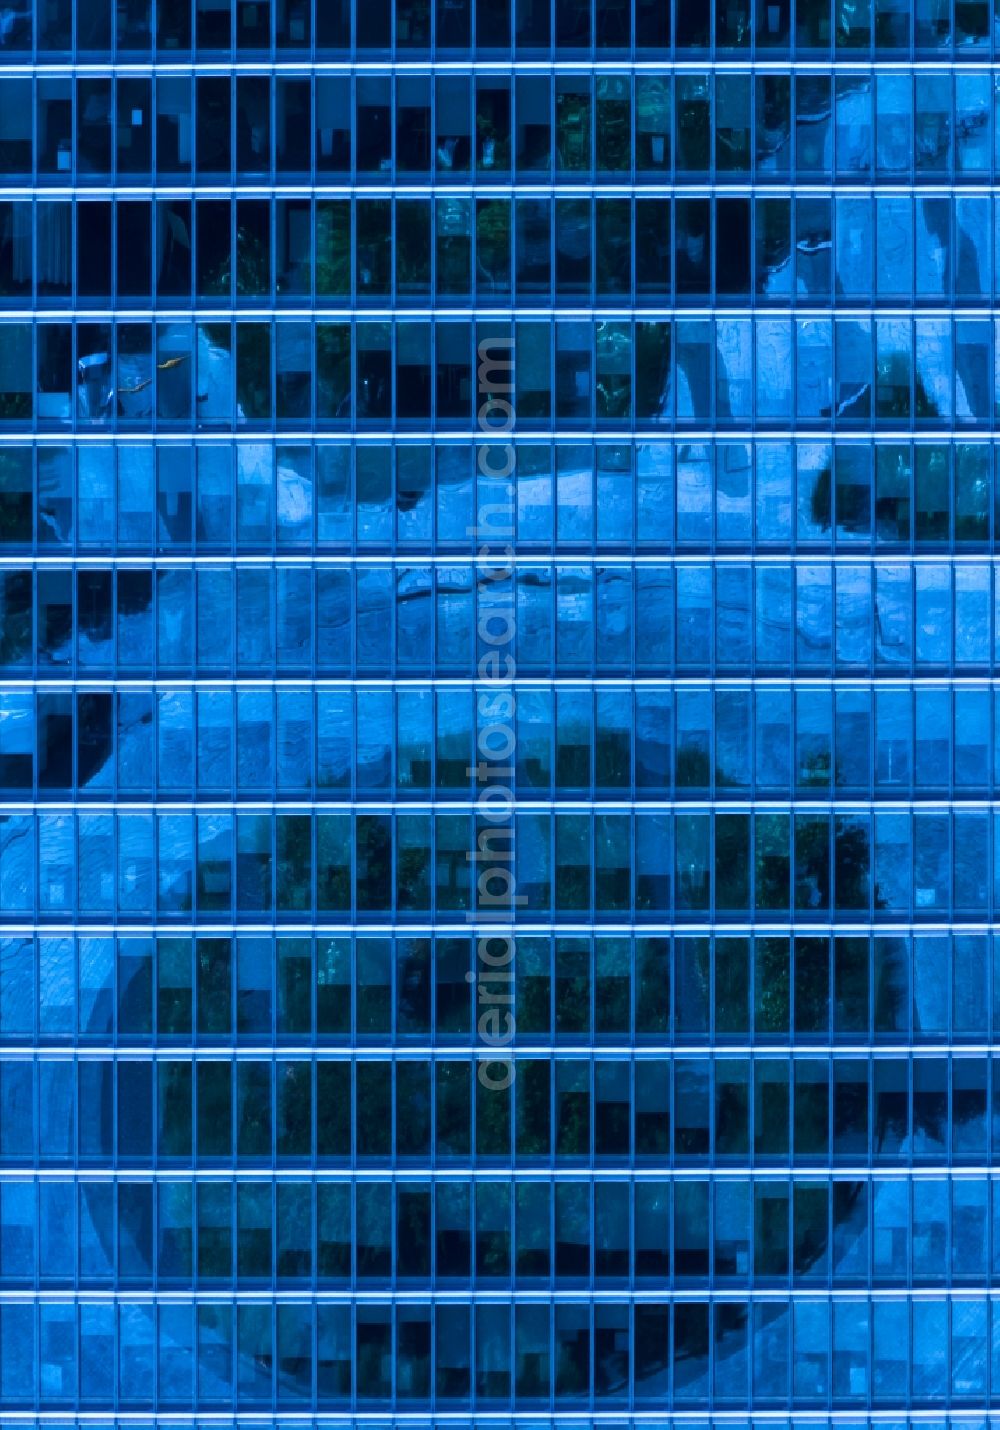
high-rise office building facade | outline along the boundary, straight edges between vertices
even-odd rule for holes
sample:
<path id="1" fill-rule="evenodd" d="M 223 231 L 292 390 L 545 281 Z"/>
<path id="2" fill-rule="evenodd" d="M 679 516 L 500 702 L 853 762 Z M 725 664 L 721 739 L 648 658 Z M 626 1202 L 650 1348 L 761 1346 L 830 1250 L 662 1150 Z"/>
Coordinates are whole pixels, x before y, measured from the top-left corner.
<path id="1" fill-rule="evenodd" d="M 532 1426 L 952 1421 L 979 1428 L 1000 1400 L 1000 1060 L 1000 831 L 993 805 L 1000 748 L 994 431 L 1000 409 L 997 23 L 992 0 L 302 0 L 0 0 L 0 1419 L 5 1424 Z"/>

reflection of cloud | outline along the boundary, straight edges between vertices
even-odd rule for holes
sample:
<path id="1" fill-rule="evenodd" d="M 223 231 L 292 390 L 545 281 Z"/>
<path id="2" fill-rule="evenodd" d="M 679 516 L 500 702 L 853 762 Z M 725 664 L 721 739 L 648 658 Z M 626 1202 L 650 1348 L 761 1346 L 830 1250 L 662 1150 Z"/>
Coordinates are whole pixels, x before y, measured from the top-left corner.
<path id="1" fill-rule="evenodd" d="M 278 466 L 277 512 L 279 526 L 286 531 L 299 529 L 305 535 L 312 520 L 313 498 L 311 482 L 303 477 L 293 469 L 286 466 Z"/>

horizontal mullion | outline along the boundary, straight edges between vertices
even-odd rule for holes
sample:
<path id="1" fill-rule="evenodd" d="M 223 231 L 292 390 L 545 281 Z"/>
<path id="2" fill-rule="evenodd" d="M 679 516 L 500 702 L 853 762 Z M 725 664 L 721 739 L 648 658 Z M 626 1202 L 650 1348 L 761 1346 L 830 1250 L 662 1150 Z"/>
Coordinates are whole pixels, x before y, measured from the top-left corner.
<path id="1" fill-rule="evenodd" d="M 1000 934 L 1000 921 L 943 922 L 939 920 L 917 923 L 895 920 L 879 923 L 851 920 L 835 923 L 819 921 L 797 922 L 715 920 L 710 923 L 655 921 L 636 923 L 616 921 L 597 923 L 575 920 L 558 923 L 540 920 L 509 923 L 479 921 L 474 916 L 463 923 L 446 920 L 400 923 L 390 919 L 380 923 L 330 921 L 285 923 L 281 921 L 235 923 L 208 919 L 197 922 L 159 922 L 155 919 L 76 922 L 64 919 L 41 923 L 14 920 L 0 924 L 0 936 L 43 936 L 79 934 L 84 937 L 126 935 L 162 936 L 193 935 L 219 935 L 308 936 L 314 934 L 401 936 L 462 934 L 471 938 L 506 930 L 520 937 L 532 935 L 556 936 L 601 935 L 669 936 L 784 935 L 829 936 L 833 935 Z"/>
<path id="2" fill-rule="evenodd" d="M 429 1180 L 441 1183 L 509 1178 L 511 1182 L 526 1181 L 563 1184 L 634 1183 L 653 1181 L 756 1181 L 783 1184 L 827 1178 L 834 1182 L 861 1180 L 874 1182 L 929 1179 L 948 1182 L 999 1181 L 996 1165 L 878 1165 L 848 1163 L 822 1166 L 654 1166 L 581 1168 L 556 1166 L 476 1167 L 471 1165 L 331 1168 L 226 1167 L 154 1168 L 147 1166 L 108 1168 L 57 1168 L 5 1167 L 2 1174 L 5 1184 L 53 1181 L 76 1184 L 113 1183 L 121 1181 L 217 1183 L 221 1181 L 261 1185 L 291 1180 L 318 1183 L 390 1182 L 401 1186 Z"/>
<path id="3" fill-rule="evenodd" d="M 0 1290 L 0 1305 L 38 1302 L 137 1304 L 287 1303 L 316 1304 L 368 1302 L 433 1303 L 446 1302 L 499 1304 L 567 1302 L 586 1305 L 589 1301 L 624 1305 L 643 1301 L 768 1302 L 888 1301 L 897 1302 L 909 1300 L 1000 1301 L 999 1287 L 973 1283 L 968 1285 L 916 1287 L 859 1285 L 855 1287 L 795 1286 L 707 1288 L 703 1285 L 646 1287 L 627 1284 L 615 1289 L 583 1286 L 572 1290 L 553 1287 L 524 1289 L 511 1286 L 500 1288 L 338 1289 L 266 1289 L 146 1290 L 140 1289 Z M 306 1407 L 294 1419 L 300 1424 L 315 1418 Z M 962 1401 L 962 1423 L 972 1413 Z M 200 1415 L 197 1420 L 213 1424 L 217 1417 Z M 625 1412 L 620 1410 L 613 1423 L 620 1426 Z M 64 1425 L 68 1418 L 65 1412 L 57 1417 Z M 531 1418 L 537 1423 L 540 1414 L 536 1411 Z M 4 1422 L 10 1418 L 5 1405 Z M 146 1423 L 149 1415 L 137 1417 Z"/>
<path id="4" fill-rule="evenodd" d="M 837 428 L 829 424 L 776 428 L 748 424 L 714 427 L 688 427 L 671 421 L 659 427 L 585 427 L 534 428 L 528 424 L 489 436 L 480 428 L 413 428 L 406 426 L 352 430 L 348 427 L 322 428 L 229 427 L 219 431 L 178 431 L 177 427 L 122 428 L 33 431 L 30 422 L 11 426 L 1 434 L 4 445 L 128 445 L 178 442 L 186 446 L 206 442 L 259 444 L 263 442 L 362 445 L 390 442 L 394 445 L 450 444 L 498 447 L 552 443 L 604 442 L 620 446 L 663 443 L 762 443 L 851 442 L 858 444 L 905 442 L 991 445 L 1000 439 L 1000 421 L 968 427 L 931 427 L 924 429 Z"/>
<path id="5" fill-rule="evenodd" d="M 228 183 L 208 182 L 134 184 L 129 182 L 98 184 L 84 180 L 77 184 L 0 184 L 0 199 L 34 199 L 40 202 L 55 198 L 209 198 L 273 196 L 299 198 L 380 198 L 426 196 L 451 197 L 605 197 L 708 196 L 779 197 L 867 197 L 881 195 L 896 197 L 990 197 L 996 193 L 996 186 L 984 180 L 950 184 L 940 181 L 925 183 L 914 180 L 852 182 L 776 179 L 764 175 L 743 181 L 696 179 L 646 179 L 644 170 L 637 170 L 629 177 L 583 179 L 567 177 L 540 181 L 496 181 L 490 177 L 468 182 L 437 181 L 428 183 L 371 181 L 364 172 L 352 183 L 273 182 L 254 175 Z"/>
<path id="6" fill-rule="evenodd" d="M 709 1421 L 743 1430 L 749 1422 L 774 1425 L 782 1430 L 790 1423 L 825 1427 L 831 1423 L 855 1429 L 860 1424 L 884 1424 L 894 1430 L 901 1424 L 924 1424 L 937 1430 L 944 1418 L 941 1411 L 911 1408 L 907 1396 L 888 1408 L 884 1403 L 877 1409 L 819 1411 L 814 1409 L 783 1411 L 754 1409 L 752 1414 L 727 1409 L 701 1410 L 606 1410 L 518 1409 L 481 1413 L 437 1410 L 434 1414 L 394 1409 L 391 1424 L 423 1430 L 431 1424 L 464 1430 L 468 1427 L 505 1427 L 512 1423 L 531 1430 L 554 1423 L 575 1430 L 597 1425 L 619 1430 L 628 1425 L 648 1426 L 653 1430 L 675 1425 L 701 1430 Z M 227 1427 L 252 1426 L 263 1430 L 272 1425 L 287 1425 L 298 1430 L 307 1425 L 346 1427 L 369 1426 L 381 1430 L 388 1424 L 386 1414 L 374 1411 L 334 1412 L 311 1409 L 294 1411 L 259 1409 L 239 1412 L 203 1412 L 197 1416 L 199 1425 Z M 4 1421 L 19 1425 L 52 1424 L 58 1427 L 93 1425 L 101 1430 L 110 1420 L 109 1412 L 4 1410 Z M 189 1425 L 193 1417 L 174 1410 L 138 1412 L 118 1410 L 114 1415 L 115 1424 L 141 1429 L 151 1424 L 168 1426 Z M 978 1418 L 985 1424 L 993 1413 L 993 1406 L 963 1400 L 955 1422 L 963 1425 Z"/>
<path id="7" fill-rule="evenodd" d="M 647 60 L 627 58 L 593 59 L 583 55 L 574 59 L 516 58 L 393 59 L 388 57 L 370 60 L 346 57 L 336 60 L 313 59 L 309 56 L 283 61 L 269 59 L 265 53 L 253 60 L 235 61 L 222 54 L 215 58 L 162 61 L 107 60 L 102 62 L 50 61 L 16 61 L 4 66 L 4 73 L 13 76 L 123 76 L 206 74 L 315 74 L 428 73 L 553 73 L 570 75 L 648 73 L 749 73 L 782 74 L 800 71 L 805 73 L 894 74 L 950 72 L 962 74 L 1000 71 L 1000 59 L 993 60 L 985 50 L 974 51 L 962 60 L 912 58 L 912 52 L 885 59 L 873 59 L 856 50 L 850 59 L 836 59 L 832 54 L 797 57 L 786 56 L 735 58 L 708 56 L 687 60 L 665 56 Z"/>
<path id="8" fill-rule="evenodd" d="M 185 569 L 196 567 L 222 568 L 235 567 L 322 569 L 326 567 L 377 566 L 413 566 L 474 567 L 494 571 L 500 566 L 548 569 L 610 567 L 738 566 L 744 568 L 804 566 L 812 568 L 830 566 L 907 568 L 925 566 L 960 566 L 992 569 L 1000 566 L 1000 552 L 957 552 L 947 547 L 935 553 L 875 550 L 870 546 L 849 551 L 822 549 L 810 551 L 674 551 L 626 553 L 590 548 L 571 553 L 505 552 L 506 533 L 498 538 L 474 550 L 441 553 L 427 551 L 341 554 L 289 552 L 156 555 L 76 554 L 40 556 L 27 552 L 21 555 L 0 554 L 0 569 L 62 568 Z"/>
<path id="9" fill-rule="evenodd" d="M 319 302 L 297 306 L 139 307 L 124 306 L 39 308 L 0 308 L 0 332 L 5 321 L 32 322 L 40 328 L 48 322 L 93 321 L 227 322 L 287 320 L 317 322 L 332 320 L 347 323 L 380 322 L 508 320 L 673 321 L 718 319 L 769 320 L 785 318 L 807 321 L 844 319 L 915 318 L 944 321 L 963 320 L 993 321 L 1000 317 L 1000 305 L 960 306 L 871 305 L 791 304 L 695 305 L 573 304 L 557 305 L 508 304 L 500 306 L 474 303 L 454 307 L 443 304 L 425 306 L 393 305 L 326 305 Z M 512 428 L 496 425 L 477 429 L 480 437 L 498 445 L 508 438 Z M 986 424 L 967 424 L 969 432 L 986 430 Z M 961 426 L 948 429 L 953 438 L 962 436 Z M 728 435 L 728 426 L 718 429 L 719 435 Z"/>
<path id="10" fill-rule="evenodd" d="M 481 1413 L 437 1410 L 434 1414 L 394 1409 L 391 1422 L 379 1411 L 333 1412 L 312 1409 L 295 1411 L 256 1409 L 249 1412 L 202 1412 L 197 1418 L 200 1425 L 225 1427 L 254 1426 L 287 1425 L 297 1430 L 307 1425 L 346 1427 L 369 1426 L 381 1430 L 389 1423 L 418 1430 L 434 1425 L 464 1430 L 468 1427 L 505 1427 L 512 1423 L 531 1430 L 554 1423 L 575 1430 L 597 1425 L 619 1430 L 628 1425 L 647 1426 L 654 1430 L 676 1425 L 701 1430 L 709 1421 L 742 1430 L 749 1424 L 771 1424 L 782 1430 L 792 1421 L 797 1424 L 825 1427 L 831 1423 L 855 1429 L 860 1424 L 885 1424 L 894 1430 L 901 1424 L 926 1424 L 936 1430 L 947 1418 L 940 1410 L 911 1408 L 908 1396 L 887 1405 L 883 1403 L 876 1409 L 818 1411 L 814 1409 L 783 1411 L 753 1409 L 752 1413 L 725 1409 L 703 1410 L 606 1410 L 518 1409 Z M 101 1430 L 112 1417 L 106 1412 L 4 1410 L 4 1421 L 19 1425 L 52 1424 L 56 1426 L 93 1425 Z M 153 1424 L 175 1427 L 190 1424 L 193 1417 L 174 1410 L 138 1412 L 118 1410 L 113 1417 L 117 1425 L 143 1427 Z M 977 1419 L 987 1424 L 995 1407 L 963 1400 L 954 1422 L 963 1426 Z"/>
<path id="11" fill-rule="evenodd" d="M 98 678 L 62 676 L 3 679 L 3 692 L 86 690 L 255 690 L 286 689 L 302 692 L 314 689 L 328 690 L 459 689 L 475 692 L 483 686 L 530 690 L 568 689 L 572 691 L 598 689 L 715 690 L 719 691 L 765 689 L 791 690 L 802 688 L 811 690 L 906 691 L 917 689 L 992 689 L 1000 685 L 999 676 L 891 675 L 884 678 L 858 674 L 757 676 L 721 675 L 717 677 L 665 676 L 661 677 L 515 676 L 499 681 L 474 676 L 385 678 L 373 677 L 227 677 L 223 676 Z"/>
<path id="12" fill-rule="evenodd" d="M 800 813 L 945 813 L 952 810 L 1000 812 L 1000 799 L 948 797 L 867 799 L 850 796 L 842 799 L 820 798 L 805 795 L 780 798 L 743 798 L 651 799 L 570 797 L 566 798 L 512 798 L 510 809 L 528 812 L 563 811 L 607 813 L 672 812 L 752 813 L 756 811 Z M 240 800 L 211 798 L 203 800 L 11 799 L 0 804 L 4 815 L 39 813 L 250 813 L 326 813 L 411 812 L 472 813 L 485 810 L 483 802 L 474 798 L 371 799 L 362 796 L 355 799 L 331 800 L 305 798 L 267 799 L 256 797 Z M 510 778 L 486 764 L 486 770 L 493 784 L 510 785 Z"/>
<path id="13" fill-rule="evenodd" d="M 491 1061 L 536 1058 L 579 1061 L 610 1060 L 632 1063 L 663 1059 L 694 1058 L 707 1062 L 744 1058 L 753 1061 L 790 1063 L 847 1057 L 875 1062 L 889 1058 L 930 1059 L 994 1056 L 1000 1049 L 1000 1042 L 956 1043 L 945 1042 L 812 1044 L 724 1043 L 629 1044 L 509 1043 L 500 1052 L 494 1045 L 439 1043 L 412 1045 L 391 1042 L 342 1045 L 325 1043 L 277 1044 L 183 1044 L 106 1042 L 98 1045 L 68 1041 L 54 1044 L 0 1042 L 0 1058 L 17 1060 L 202 1062 L 277 1061 L 293 1058 L 316 1062 L 391 1062 L 403 1066 L 418 1059 L 449 1062 L 459 1059 Z M 807 1158 L 795 1162 L 796 1170 L 813 1165 Z"/>

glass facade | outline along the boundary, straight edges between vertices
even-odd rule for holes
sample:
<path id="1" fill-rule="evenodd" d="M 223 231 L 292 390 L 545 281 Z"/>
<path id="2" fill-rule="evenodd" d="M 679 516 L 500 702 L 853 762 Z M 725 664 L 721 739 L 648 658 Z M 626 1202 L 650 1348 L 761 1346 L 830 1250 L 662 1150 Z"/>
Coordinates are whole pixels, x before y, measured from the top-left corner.
<path id="1" fill-rule="evenodd" d="M 0 0 L 0 1422 L 12 1426 L 455 1426 L 986 1425 L 1000 1404 L 1000 795 L 1000 500 L 993 438 L 1000 414 L 1000 0 L 217 0 Z"/>

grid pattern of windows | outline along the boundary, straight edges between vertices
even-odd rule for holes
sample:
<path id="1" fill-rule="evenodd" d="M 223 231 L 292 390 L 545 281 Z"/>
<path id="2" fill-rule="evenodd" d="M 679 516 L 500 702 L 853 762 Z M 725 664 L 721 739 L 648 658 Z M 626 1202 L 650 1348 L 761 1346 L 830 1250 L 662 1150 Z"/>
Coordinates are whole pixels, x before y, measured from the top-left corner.
<path id="1" fill-rule="evenodd" d="M 928 1425 L 979 1430 L 1000 1410 L 1000 588 L 1000 199 L 1000 0 L 0 0 L 0 1420 L 4 1426 L 432 1430 Z"/>

